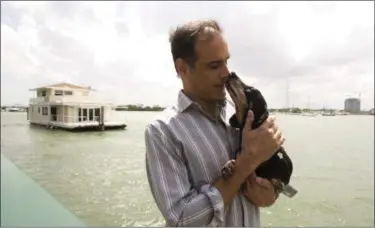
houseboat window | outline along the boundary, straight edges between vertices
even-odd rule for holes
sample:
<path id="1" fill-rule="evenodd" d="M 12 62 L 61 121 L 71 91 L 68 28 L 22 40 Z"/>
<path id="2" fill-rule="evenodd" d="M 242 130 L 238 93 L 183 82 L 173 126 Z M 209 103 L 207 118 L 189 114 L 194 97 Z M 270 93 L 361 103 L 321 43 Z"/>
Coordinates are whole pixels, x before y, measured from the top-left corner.
<path id="1" fill-rule="evenodd" d="M 46 90 L 42 90 L 44 91 L 41 91 L 41 96 L 44 97 L 47 95 L 47 91 Z"/>
<path id="2" fill-rule="evenodd" d="M 80 108 L 78 108 L 78 121 L 81 122 L 82 120 L 82 109 Z"/>
<path id="3" fill-rule="evenodd" d="M 55 96 L 62 96 L 63 95 L 63 91 L 61 90 L 56 90 L 55 92 Z"/>
<path id="4" fill-rule="evenodd" d="M 100 108 L 95 108 L 94 116 L 100 116 Z"/>
<path id="5" fill-rule="evenodd" d="M 93 109 L 89 109 L 89 120 L 92 121 L 93 121 Z"/>
<path id="6" fill-rule="evenodd" d="M 42 115 L 48 115 L 48 107 L 42 107 Z"/>
<path id="7" fill-rule="evenodd" d="M 87 110 L 88 109 L 84 108 L 82 110 L 82 121 L 86 121 L 87 119 Z"/>
<path id="8" fill-rule="evenodd" d="M 94 112 L 95 121 L 99 121 L 100 120 L 99 115 L 100 117 L 100 108 L 96 108 L 95 107 Z"/>
<path id="9" fill-rule="evenodd" d="M 73 91 L 64 91 L 64 95 L 73 95 Z"/>
<path id="10" fill-rule="evenodd" d="M 40 113 L 40 107 L 38 107 L 38 113 Z"/>
<path id="11" fill-rule="evenodd" d="M 50 112 L 52 119 L 52 121 L 57 121 L 57 107 L 55 106 L 51 107 L 50 108 Z"/>

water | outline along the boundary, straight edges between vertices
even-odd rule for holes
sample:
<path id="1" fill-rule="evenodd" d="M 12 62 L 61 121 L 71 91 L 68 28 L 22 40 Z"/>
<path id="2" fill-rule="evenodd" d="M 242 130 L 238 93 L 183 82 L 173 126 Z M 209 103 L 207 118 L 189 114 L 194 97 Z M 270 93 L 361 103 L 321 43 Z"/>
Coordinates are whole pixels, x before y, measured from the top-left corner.
<path id="1" fill-rule="evenodd" d="M 73 212 L 88 225 L 95 226 L 159 226 L 165 224 L 154 203 L 148 185 L 145 171 L 144 152 L 144 127 L 158 113 L 150 112 L 123 112 L 119 113 L 128 123 L 127 131 L 118 131 L 79 133 L 73 133 L 57 130 L 48 130 L 28 126 L 25 113 L 2 113 L 1 115 L 1 152 L 48 191 L 67 208 Z M 374 226 L 374 116 L 359 116 L 313 117 L 279 115 L 277 120 L 286 137 L 285 147 L 295 163 L 294 175 L 291 184 L 300 191 L 292 200 L 281 195 L 277 203 L 273 207 L 261 209 L 261 226 Z"/>

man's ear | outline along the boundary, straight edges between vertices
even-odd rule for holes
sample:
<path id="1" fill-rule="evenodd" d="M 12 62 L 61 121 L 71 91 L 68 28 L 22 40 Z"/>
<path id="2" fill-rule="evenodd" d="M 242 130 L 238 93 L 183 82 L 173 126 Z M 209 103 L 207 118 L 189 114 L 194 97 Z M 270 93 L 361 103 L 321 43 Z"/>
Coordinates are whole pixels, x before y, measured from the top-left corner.
<path id="1" fill-rule="evenodd" d="M 186 77 L 186 76 L 188 72 L 188 70 L 187 65 L 183 59 L 179 58 L 175 60 L 175 68 L 178 75 L 182 78 Z"/>
<path id="2" fill-rule="evenodd" d="M 177 58 L 175 62 L 175 67 L 176 71 L 181 78 L 185 78 L 190 76 L 193 72 L 194 68 L 189 65 L 186 61 L 180 58 Z"/>

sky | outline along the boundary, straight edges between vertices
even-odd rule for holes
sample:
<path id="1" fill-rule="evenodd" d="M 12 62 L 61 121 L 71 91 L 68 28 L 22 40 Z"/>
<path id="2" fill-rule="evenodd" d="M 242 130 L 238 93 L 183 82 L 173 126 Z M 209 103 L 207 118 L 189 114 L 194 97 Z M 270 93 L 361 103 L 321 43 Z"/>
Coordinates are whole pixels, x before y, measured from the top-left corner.
<path id="1" fill-rule="evenodd" d="M 93 87 L 97 94 L 118 104 L 170 105 L 176 103 L 178 91 L 182 88 L 181 80 L 177 76 L 174 68 L 168 40 L 169 31 L 179 24 L 198 19 L 215 19 L 222 25 L 231 56 L 228 66 L 245 80 L 249 84 L 259 88 L 272 108 L 296 107 L 307 108 L 330 108 L 343 109 L 345 98 L 360 96 L 362 109 L 374 108 L 374 1 L 357 2 L 224 2 L 75 2 L 7 2 L 1 1 L 1 101 L 2 105 L 27 104 L 30 97 L 35 96 L 29 89 L 45 85 L 64 82 Z"/>

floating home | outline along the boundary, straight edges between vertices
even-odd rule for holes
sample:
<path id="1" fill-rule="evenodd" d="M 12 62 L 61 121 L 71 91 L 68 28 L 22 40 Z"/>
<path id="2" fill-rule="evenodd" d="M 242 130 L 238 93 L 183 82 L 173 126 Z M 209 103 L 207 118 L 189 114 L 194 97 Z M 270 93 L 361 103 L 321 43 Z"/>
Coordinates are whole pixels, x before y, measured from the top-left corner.
<path id="1" fill-rule="evenodd" d="M 98 98 L 94 98 L 91 93 L 94 90 L 90 87 L 86 87 L 65 83 L 60 83 L 58 84 L 50 85 L 32 89 L 29 91 L 35 91 L 36 97 L 30 99 L 27 111 L 27 117 L 30 124 L 40 125 L 49 128 L 58 128 L 75 131 L 76 130 L 96 130 L 119 129 L 125 129 L 127 125 L 123 122 L 115 121 L 115 114 L 114 105 L 109 102 L 102 101 Z"/>

